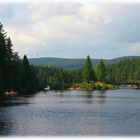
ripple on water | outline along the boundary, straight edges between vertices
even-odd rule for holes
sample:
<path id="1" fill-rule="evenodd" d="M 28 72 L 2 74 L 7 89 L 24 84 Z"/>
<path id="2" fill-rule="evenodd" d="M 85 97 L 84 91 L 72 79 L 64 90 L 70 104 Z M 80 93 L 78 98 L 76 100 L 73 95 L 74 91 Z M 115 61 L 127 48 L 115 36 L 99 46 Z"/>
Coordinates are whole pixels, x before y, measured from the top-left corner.
<path id="1" fill-rule="evenodd" d="M 9 105 L 0 106 L 0 135 L 140 135 L 140 101 L 140 97 L 138 89 L 136 93 L 135 89 L 133 95 L 132 90 L 116 90 L 114 91 L 107 91 L 104 93 L 97 91 L 92 92 L 80 91 L 71 91 L 57 92 L 53 91 L 45 92 L 41 92 L 32 96 L 25 96 L 14 98 L 14 100 L 5 102 Z"/>

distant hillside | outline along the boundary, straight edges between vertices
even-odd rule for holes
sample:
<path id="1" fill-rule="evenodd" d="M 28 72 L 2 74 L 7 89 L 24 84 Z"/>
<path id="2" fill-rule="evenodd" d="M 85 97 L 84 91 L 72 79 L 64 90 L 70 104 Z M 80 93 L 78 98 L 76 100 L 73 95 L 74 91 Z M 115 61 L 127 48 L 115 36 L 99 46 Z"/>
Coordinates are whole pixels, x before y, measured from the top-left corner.
<path id="1" fill-rule="evenodd" d="M 61 67 L 65 69 L 76 69 L 81 68 L 83 64 L 85 59 L 75 59 L 61 58 L 48 57 L 44 58 L 33 58 L 29 59 L 30 64 L 42 66 L 56 66 Z M 122 60 L 126 59 L 130 59 L 136 57 L 136 58 L 139 57 L 140 57 L 140 56 L 129 56 L 125 57 L 121 57 L 108 60 L 110 59 L 104 59 L 105 64 L 109 64 L 116 63 Z M 92 61 L 93 66 L 94 66 L 98 63 L 100 59 L 91 59 Z"/>

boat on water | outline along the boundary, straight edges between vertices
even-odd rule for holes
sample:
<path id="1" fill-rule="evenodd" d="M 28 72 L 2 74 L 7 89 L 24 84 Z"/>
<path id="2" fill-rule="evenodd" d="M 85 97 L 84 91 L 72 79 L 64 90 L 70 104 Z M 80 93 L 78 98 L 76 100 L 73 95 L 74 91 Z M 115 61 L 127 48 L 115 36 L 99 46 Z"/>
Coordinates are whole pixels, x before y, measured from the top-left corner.
<path id="1" fill-rule="evenodd" d="M 50 90 L 50 86 L 47 86 L 47 87 L 43 89 L 46 91 Z"/>
<path id="2" fill-rule="evenodd" d="M 3 94 L 6 96 L 13 96 L 17 95 L 17 92 L 12 91 L 8 92 L 8 91 Z"/>

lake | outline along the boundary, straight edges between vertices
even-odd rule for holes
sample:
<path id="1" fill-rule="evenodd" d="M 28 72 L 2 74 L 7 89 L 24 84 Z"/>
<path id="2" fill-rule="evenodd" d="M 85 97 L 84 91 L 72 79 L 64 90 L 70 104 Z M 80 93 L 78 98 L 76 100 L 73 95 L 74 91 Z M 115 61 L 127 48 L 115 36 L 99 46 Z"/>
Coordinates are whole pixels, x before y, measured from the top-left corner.
<path id="1" fill-rule="evenodd" d="M 55 91 L 39 92 L 35 94 L 31 95 L 26 95 L 22 96 L 12 97 L 12 100 L 6 101 L 0 104 L 0 135 L 3 136 L 80 136 L 82 135 L 91 136 L 140 136 L 140 90 L 130 89 L 120 89 L 118 90 L 96 91 Z"/>

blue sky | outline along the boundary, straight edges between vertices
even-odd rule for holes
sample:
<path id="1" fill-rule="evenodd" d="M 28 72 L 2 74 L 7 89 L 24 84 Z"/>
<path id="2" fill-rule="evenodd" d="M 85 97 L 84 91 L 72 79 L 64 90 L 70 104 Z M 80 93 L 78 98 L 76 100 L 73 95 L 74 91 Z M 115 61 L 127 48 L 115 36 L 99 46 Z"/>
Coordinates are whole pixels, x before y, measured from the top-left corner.
<path id="1" fill-rule="evenodd" d="M 36 57 L 36 52 L 38 57 L 52 57 L 81 58 L 85 58 L 89 54 L 93 58 L 103 58 L 108 59 L 123 56 L 136 55 L 140 55 L 140 3 L 110 3 L 84 2 L 80 2 L 46 2 L 34 3 L 36 2 L 14 3 L 7 2 L 0 3 L 0 21 L 4 25 L 4 29 L 8 32 L 8 36 L 10 36 L 12 40 L 13 44 L 13 49 L 18 52 L 21 57 L 25 54 L 29 57 Z"/>

